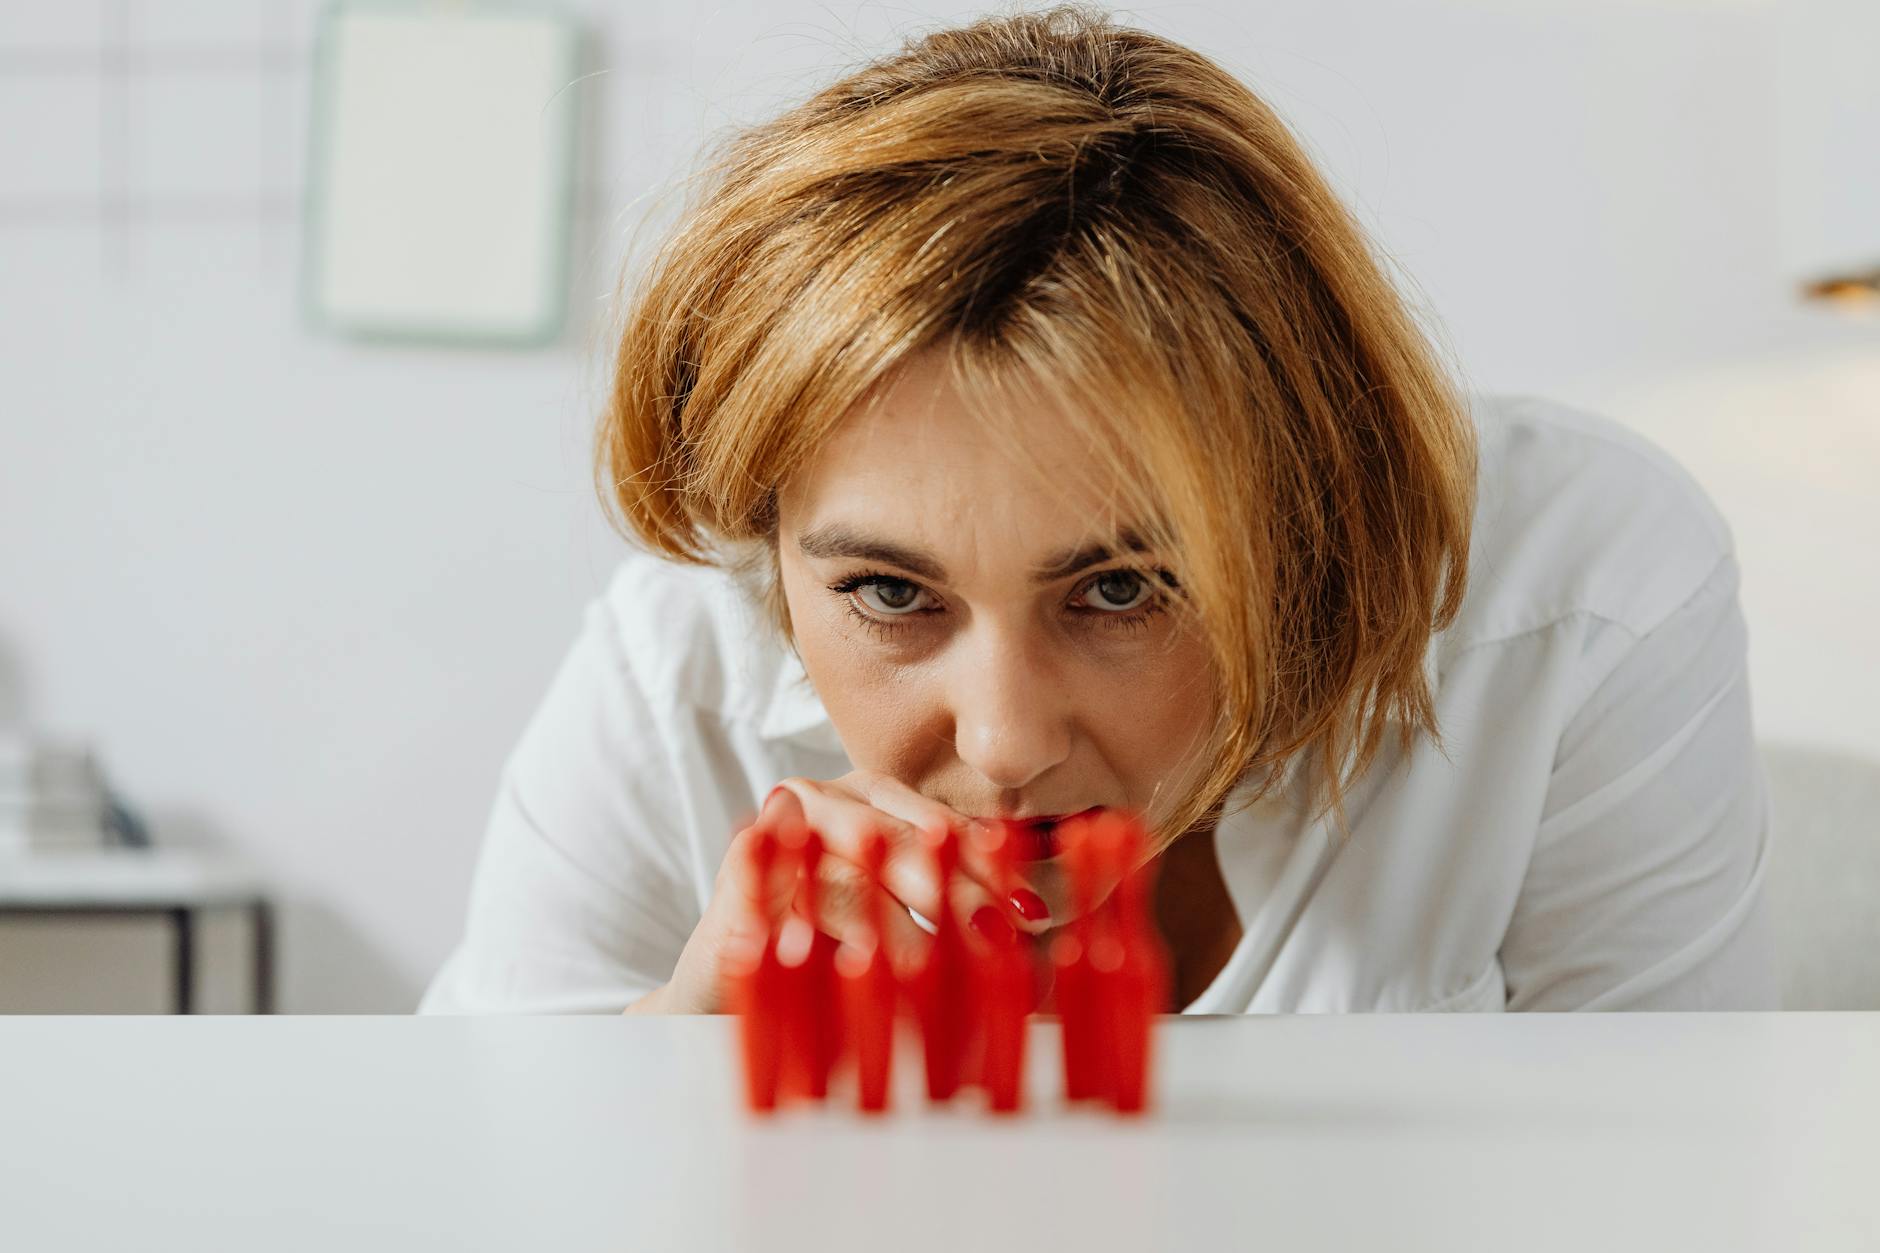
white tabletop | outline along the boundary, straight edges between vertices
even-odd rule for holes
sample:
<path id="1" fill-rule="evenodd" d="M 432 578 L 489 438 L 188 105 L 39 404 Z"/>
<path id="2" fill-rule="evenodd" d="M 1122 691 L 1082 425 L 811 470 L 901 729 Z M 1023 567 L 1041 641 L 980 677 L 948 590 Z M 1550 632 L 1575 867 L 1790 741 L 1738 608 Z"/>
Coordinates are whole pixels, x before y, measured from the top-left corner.
<path id="1" fill-rule="evenodd" d="M 1808 1250 L 1880 1248 L 1880 1014 L 1761 1015 L 1413 1016 L 1187 1018 L 1163 1024 L 1158 1112 L 1140 1123 L 1056 1108 L 1055 1026 L 1039 1023 L 1031 1059 L 1046 1089 L 1032 1114 L 1005 1122 L 973 1109 L 902 1108 L 874 1123 L 844 1109 L 795 1110 L 761 1123 L 739 1107 L 728 1019 L 572 1018 L 0 1019 L 0 1247 L 26 1249 L 668 1250 L 672 1249 L 1113 1250 L 1231 1249 Z"/>
<path id="2" fill-rule="evenodd" d="M 0 854 L 0 908 L 15 906 L 78 908 L 190 908 L 251 903 L 264 892 L 259 880 L 244 863 L 231 857 L 185 848 L 106 848 L 100 849 L 47 850 Z"/>

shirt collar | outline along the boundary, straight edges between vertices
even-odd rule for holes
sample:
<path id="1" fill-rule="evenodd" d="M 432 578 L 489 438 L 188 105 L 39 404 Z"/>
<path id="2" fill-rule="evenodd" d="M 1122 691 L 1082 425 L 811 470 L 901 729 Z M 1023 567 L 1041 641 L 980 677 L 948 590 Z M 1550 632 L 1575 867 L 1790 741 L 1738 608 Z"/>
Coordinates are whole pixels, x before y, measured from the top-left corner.
<path id="1" fill-rule="evenodd" d="M 819 749 L 840 753 L 845 751 L 822 702 L 809 681 L 800 659 L 793 649 L 786 646 L 781 649 L 768 704 L 759 723 L 759 734 L 766 739 L 785 739 L 798 741 Z"/>

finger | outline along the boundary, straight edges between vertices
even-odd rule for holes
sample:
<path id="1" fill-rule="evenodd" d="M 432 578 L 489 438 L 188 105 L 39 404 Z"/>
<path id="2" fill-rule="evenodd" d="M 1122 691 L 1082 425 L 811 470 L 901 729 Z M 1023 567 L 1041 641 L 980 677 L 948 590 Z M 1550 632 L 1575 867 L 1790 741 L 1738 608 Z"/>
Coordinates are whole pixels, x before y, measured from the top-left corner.
<path id="1" fill-rule="evenodd" d="M 918 911 L 929 920 L 938 920 L 942 907 L 951 909 L 958 924 L 964 928 L 985 909 L 1009 922 L 1017 913 L 1009 903 L 1003 905 L 985 885 L 959 872 L 957 855 L 954 874 L 946 881 L 946 904 L 942 906 L 942 881 L 936 853 L 937 841 L 951 830 L 940 824 L 921 831 L 860 801 L 826 795 L 808 809 L 818 831 L 828 831 L 825 844 L 833 856 L 852 863 L 860 860 L 859 848 L 872 832 L 880 832 L 888 843 L 888 854 L 882 870 L 882 886 L 901 904 Z"/>
<path id="2" fill-rule="evenodd" d="M 872 881 L 861 868 L 837 856 L 825 856 L 818 870 L 815 898 L 816 929 L 866 952 L 879 944 L 896 973 L 906 973 L 918 967 L 930 943 L 899 901 Z M 799 894 L 799 905 L 806 894 Z"/>
<path id="3" fill-rule="evenodd" d="M 764 801 L 755 825 L 767 825 L 773 830 L 780 830 L 783 824 L 794 821 L 799 823 L 805 821 L 805 814 L 798 788 L 793 785 L 799 781 L 793 779 L 781 782 L 770 791 Z"/>
<path id="4" fill-rule="evenodd" d="M 906 821 L 882 812 L 839 785 L 792 777 L 779 783 L 765 803 L 765 811 L 805 822 L 821 835 L 826 851 L 859 866 L 862 846 L 870 834 L 878 832 L 887 842 L 888 851 L 882 877 L 883 886 L 898 900 L 930 917 L 937 916 L 941 888 L 930 857 L 922 854 L 918 831 Z"/>
<path id="5" fill-rule="evenodd" d="M 958 830 L 950 819 L 971 821 L 899 784 L 882 785 L 857 771 L 863 783 L 879 789 L 880 795 L 906 812 L 923 814 L 926 820 L 916 824 L 865 801 L 860 792 L 841 783 L 792 778 L 781 781 L 766 802 L 766 811 L 792 817 L 797 814 L 823 836 L 826 849 L 847 861 L 859 863 L 861 845 L 871 832 L 881 832 L 889 846 L 882 884 L 897 899 L 930 920 L 939 918 L 941 886 L 933 841 L 922 835 Z M 1027 918 L 1012 902 L 1010 890 L 998 893 L 963 864 L 966 841 L 954 835 L 963 858 L 955 858 L 959 873 L 952 878 L 949 903 L 961 925 L 966 925 L 987 906 L 1015 928 L 1036 933 L 1049 923 Z"/>
<path id="6" fill-rule="evenodd" d="M 951 864 L 955 869 L 949 901 L 961 930 L 970 946 L 983 952 L 1016 944 L 1020 933 L 1014 920 L 1018 916 L 1009 902 L 997 897 L 978 881 L 957 873 L 963 849 L 960 838 L 943 828 L 928 828 L 921 833 L 924 852 L 936 865 Z"/>
<path id="7" fill-rule="evenodd" d="M 757 969 L 781 918 L 788 912 L 794 877 L 779 865 L 774 837 L 765 850 L 767 832 L 756 824 L 737 833 L 726 850 L 705 918 L 682 953 L 673 983 L 684 983 L 704 1012 L 719 1012 L 728 989 L 724 979 L 748 976 Z"/>
<path id="8" fill-rule="evenodd" d="M 1002 874 L 981 846 L 980 834 L 986 825 L 924 795 L 890 776 L 858 771 L 864 798 L 871 804 L 925 831 L 942 825 L 955 831 L 960 843 L 960 873 L 980 884 L 1008 922 L 1029 933 L 1040 933 L 1052 925 L 1049 916 L 1033 917 L 1013 904 L 1013 894 L 1021 889 L 1042 900 L 1037 887 L 1015 868 Z"/>
<path id="9" fill-rule="evenodd" d="M 761 819 L 737 833 L 728 847 L 720 869 L 725 872 L 720 881 L 730 888 L 728 896 L 740 920 L 748 917 L 757 926 L 766 926 L 778 920 L 787 908 L 794 892 L 794 882 L 776 839 L 774 826 L 769 826 Z"/>
<path id="10" fill-rule="evenodd" d="M 951 829 L 964 838 L 974 820 L 919 792 L 891 776 L 871 771 L 858 771 L 846 777 L 861 800 L 919 829 L 942 827 Z"/>

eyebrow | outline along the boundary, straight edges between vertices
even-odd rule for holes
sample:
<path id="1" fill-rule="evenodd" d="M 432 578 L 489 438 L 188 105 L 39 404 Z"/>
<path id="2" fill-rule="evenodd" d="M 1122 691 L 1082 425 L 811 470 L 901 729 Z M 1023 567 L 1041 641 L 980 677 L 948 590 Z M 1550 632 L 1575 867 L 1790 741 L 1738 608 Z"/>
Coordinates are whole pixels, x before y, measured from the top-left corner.
<path id="1" fill-rule="evenodd" d="M 829 523 L 798 535 L 798 549 L 807 557 L 819 559 L 863 559 L 894 565 L 929 581 L 947 582 L 944 565 L 931 552 L 871 536 L 842 523 Z M 1033 581 L 1040 584 L 1058 581 L 1112 559 L 1119 552 L 1141 553 L 1149 550 L 1149 545 L 1136 531 L 1125 529 L 1119 532 L 1114 543 L 1096 543 L 1052 554 L 1034 568 Z"/>

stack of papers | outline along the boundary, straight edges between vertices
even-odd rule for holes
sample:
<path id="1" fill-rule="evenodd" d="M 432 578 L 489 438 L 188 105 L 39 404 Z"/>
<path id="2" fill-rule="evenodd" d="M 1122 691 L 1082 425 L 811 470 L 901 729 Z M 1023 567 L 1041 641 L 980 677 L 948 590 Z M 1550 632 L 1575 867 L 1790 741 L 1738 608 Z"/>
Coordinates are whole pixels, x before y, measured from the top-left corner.
<path id="1" fill-rule="evenodd" d="M 87 747 L 56 745 L 0 736 L 0 854 L 59 849 L 95 849 L 109 845 L 110 798 L 92 752 Z"/>

